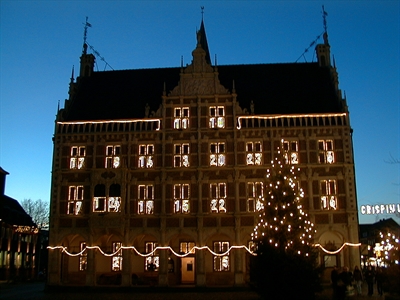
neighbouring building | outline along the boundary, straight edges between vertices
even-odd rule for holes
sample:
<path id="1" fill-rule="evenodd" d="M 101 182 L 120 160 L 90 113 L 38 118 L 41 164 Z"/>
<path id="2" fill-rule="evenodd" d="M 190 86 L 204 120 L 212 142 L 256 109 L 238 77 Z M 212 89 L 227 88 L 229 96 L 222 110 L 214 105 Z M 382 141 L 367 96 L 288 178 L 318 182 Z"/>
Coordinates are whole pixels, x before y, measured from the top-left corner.
<path id="1" fill-rule="evenodd" d="M 69 98 L 58 112 L 55 123 L 52 175 L 48 278 L 48 285 L 125 286 L 156 283 L 161 286 L 185 284 L 200 286 L 224 285 L 229 286 L 246 284 L 249 277 L 249 258 L 251 254 L 251 237 L 266 188 L 264 180 L 268 166 L 281 146 L 288 162 L 301 168 L 299 183 L 305 193 L 303 206 L 317 227 L 316 243 L 321 244 L 319 262 L 327 267 L 360 265 L 359 248 L 354 246 L 358 241 L 358 219 L 352 137 L 348 108 L 339 88 L 337 69 L 332 64 L 327 32 L 322 43 L 316 46 L 317 62 L 226 65 L 219 66 L 211 61 L 204 24 L 202 20 L 190 65 L 166 68 L 101 71 L 94 71 L 95 56 L 88 53 L 85 42 L 80 60 L 80 72 L 76 80 L 72 74 L 69 89 Z"/>
<path id="2" fill-rule="evenodd" d="M 1 227 L 0 240 L 0 280 L 4 280 L 11 281 L 33 279 L 36 275 L 36 268 L 37 248 L 39 231 L 36 225 L 22 207 L 17 200 L 5 195 L 5 190 L 6 176 L 10 174 L 0 167 L 0 223 Z"/>

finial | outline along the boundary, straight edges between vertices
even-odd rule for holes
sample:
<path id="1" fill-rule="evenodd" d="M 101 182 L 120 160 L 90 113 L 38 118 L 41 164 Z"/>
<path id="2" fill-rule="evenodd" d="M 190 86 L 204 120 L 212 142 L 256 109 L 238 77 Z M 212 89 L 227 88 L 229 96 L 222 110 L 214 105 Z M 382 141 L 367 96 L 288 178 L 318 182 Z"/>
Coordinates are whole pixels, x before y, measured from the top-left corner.
<path id="1" fill-rule="evenodd" d="M 72 84 L 74 81 L 74 64 L 72 68 L 71 78 L 70 79 Z"/>
<path id="2" fill-rule="evenodd" d="M 87 54 L 87 29 L 93 26 L 89 23 L 88 22 L 88 18 L 86 15 L 86 20 L 84 24 L 84 37 L 83 50 L 83 54 Z"/>
<path id="3" fill-rule="evenodd" d="M 215 66 L 217 66 L 217 54 L 215 54 Z"/>
<path id="4" fill-rule="evenodd" d="M 204 6 L 201 6 L 202 22 L 204 19 Z"/>
<path id="5" fill-rule="evenodd" d="M 328 14 L 325 10 L 323 4 L 322 8 L 323 20 L 324 32 L 323 36 L 324 40 L 324 42 L 327 46 L 329 44 L 328 41 L 327 24 L 327 20 L 326 18 Z"/>
<path id="6" fill-rule="evenodd" d="M 183 54 L 181 57 L 181 68 L 183 68 Z"/>

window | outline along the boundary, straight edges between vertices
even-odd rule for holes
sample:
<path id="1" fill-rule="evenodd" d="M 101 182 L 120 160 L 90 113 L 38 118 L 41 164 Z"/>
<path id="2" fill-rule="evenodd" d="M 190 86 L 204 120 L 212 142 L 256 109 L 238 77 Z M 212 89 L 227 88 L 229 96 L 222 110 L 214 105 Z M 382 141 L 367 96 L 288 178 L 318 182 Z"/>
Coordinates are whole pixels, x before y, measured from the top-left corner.
<path id="1" fill-rule="evenodd" d="M 189 144 L 175 144 L 174 147 L 174 167 L 189 167 Z"/>
<path id="2" fill-rule="evenodd" d="M 175 184 L 174 187 L 174 213 L 189 213 L 190 211 L 190 204 L 189 200 L 190 194 L 190 185 L 188 184 Z"/>
<path id="3" fill-rule="evenodd" d="M 80 214 L 82 212 L 83 194 L 83 190 L 84 192 L 83 186 L 69 186 L 68 201 L 68 205 L 67 214 L 76 215 Z"/>
<path id="4" fill-rule="evenodd" d="M 138 188 L 138 214 L 153 214 L 154 212 L 154 186 L 152 185 L 139 185 Z"/>
<path id="5" fill-rule="evenodd" d="M 189 128 L 189 107 L 178 107 L 174 109 L 174 129 L 185 129 Z"/>
<path id="6" fill-rule="evenodd" d="M 263 195 L 263 183 L 261 182 L 248 182 L 247 187 L 248 185 L 248 194 L 247 207 L 247 211 L 252 212 L 260 211 L 264 208 L 263 203 L 264 200 Z"/>
<path id="7" fill-rule="evenodd" d="M 212 128 L 224 128 L 225 126 L 225 107 L 223 106 L 213 106 L 209 107 L 209 127 Z"/>
<path id="8" fill-rule="evenodd" d="M 214 242 L 213 247 L 214 252 L 218 254 L 225 254 L 223 255 L 216 256 L 218 255 L 213 256 L 214 262 L 214 271 L 222 272 L 223 271 L 229 271 L 229 267 L 230 263 L 229 258 L 229 242 L 223 241 L 217 241 L 219 242 Z"/>
<path id="9" fill-rule="evenodd" d="M 299 162 L 298 143 L 297 141 L 287 141 L 283 140 L 282 143 L 283 150 L 283 154 L 285 159 L 286 164 L 298 164 Z"/>
<path id="10" fill-rule="evenodd" d="M 226 206 L 226 183 L 214 183 L 210 184 L 210 190 L 211 200 L 210 207 L 211 213 L 224 213 L 227 211 Z"/>
<path id="11" fill-rule="evenodd" d="M 155 251 L 155 250 L 158 245 L 156 242 L 146 242 L 145 245 L 145 250 L 146 254 L 151 254 L 145 258 L 145 271 L 158 271 L 159 267 L 159 256 L 158 251 Z"/>
<path id="12" fill-rule="evenodd" d="M 93 207 L 93 212 L 121 212 L 121 193 L 119 184 L 112 184 L 109 189 L 109 195 L 107 198 L 106 194 L 105 185 L 99 184 L 95 186 L 94 194 Z"/>
<path id="13" fill-rule="evenodd" d="M 72 146 L 71 149 L 70 165 L 70 169 L 81 169 L 84 167 L 85 157 L 85 146 Z"/>
<path id="14" fill-rule="evenodd" d="M 246 161 L 247 165 L 261 165 L 262 161 L 262 147 L 261 142 L 247 142 L 246 145 Z"/>
<path id="15" fill-rule="evenodd" d="M 112 249 L 113 253 L 118 252 L 113 256 L 112 257 L 112 271 L 121 271 L 122 269 L 122 258 L 123 260 L 122 253 L 122 248 L 121 250 L 122 243 L 120 242 L 113 242 L 112 245 Z"/>
<path id="16" fill-rule="evenodd" d="M 87 267 L 87 251 L 81 252 L 86 248 L 86 244 L 85 242 L 81 242 L 80 245 L 80 250 L 81 254 L 79 256 L 79 271 L 86 271 Z"/>
<path id="17" fill-rule="evenodd" d="M 328 164 L 334 163 L 334 157 L 333 140 L 319 140 L 318 143 L 318 147 L 319 153 L 318 155 L 319 163 L 330 163 Z"/>
<path id="18" fill-rule="evenodd" d="M 321 183 L 321 208 L 324 210 L 334 210 L 338 209 L 337 205 L 336 186 L 336 181 L 334 180 L 322 180 Z"/>
<path id="19" fill-rule="evenodd" d="M 108 145 L 110 146 L 106 146 L 106 155 L 105 168 L 119 168 L 120 166 L 120 155 L 121 147 L 118 145 Z"/>
<path id="20" fill-rule="evenodd" d="M 210 166 L 224 166 L 225 164 L 225 143 L 223 142 L 221 143 L 211 143 L 210 146 Z"/>
<path id="21" fill-rule="evenodd" d="M 154 144 L 148 144 L 146 145 L 139 145 L 139 168 L 152 168 L 153 166 Z"/>
<path id="22" fill-rule="evenodd" d="M 195 254 L 195 248 L 194 250 L 195 244 L 195 242 L 180 242 L 180 253 L 188 254 L 187 253 Z"/>

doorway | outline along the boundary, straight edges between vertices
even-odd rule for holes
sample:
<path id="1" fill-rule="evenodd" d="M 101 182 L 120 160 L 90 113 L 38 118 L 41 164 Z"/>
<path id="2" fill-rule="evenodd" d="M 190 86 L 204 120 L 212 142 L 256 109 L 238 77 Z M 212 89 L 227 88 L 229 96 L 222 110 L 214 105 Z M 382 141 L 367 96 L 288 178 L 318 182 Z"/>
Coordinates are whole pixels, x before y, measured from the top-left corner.
<path id="1" fill-rule="evenodd" d="M 195 258 L 193 257 L 185 257 L 181 259 L 181 282 L 184 284 L 190 284 L 194 283 L 195 277 Z"/>

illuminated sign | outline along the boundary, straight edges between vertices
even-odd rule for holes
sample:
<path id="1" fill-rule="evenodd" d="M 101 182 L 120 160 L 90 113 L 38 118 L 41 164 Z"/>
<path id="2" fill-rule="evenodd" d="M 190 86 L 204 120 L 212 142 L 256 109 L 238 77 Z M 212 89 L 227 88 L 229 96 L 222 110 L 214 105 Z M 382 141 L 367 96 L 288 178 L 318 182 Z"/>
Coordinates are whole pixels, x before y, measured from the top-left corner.
<path id="1" fill-rule="evenodd" d="M 400 213 L 400 204 L 378 204 L 374 205 L 363 205 L 359 208 L 361 208 L 361 214 L 365 215 L 384 214 L 393 214 Z"/>

